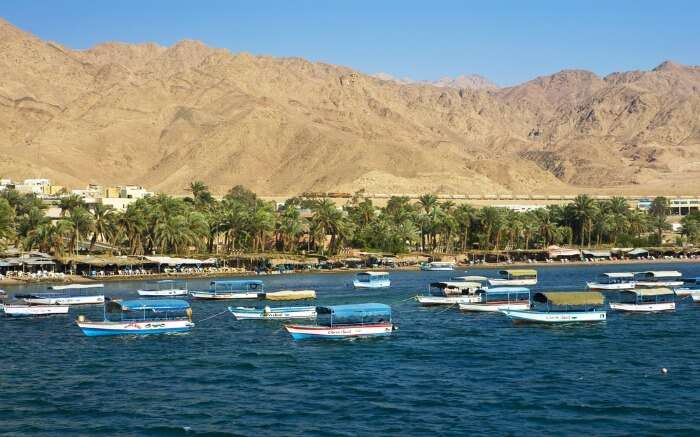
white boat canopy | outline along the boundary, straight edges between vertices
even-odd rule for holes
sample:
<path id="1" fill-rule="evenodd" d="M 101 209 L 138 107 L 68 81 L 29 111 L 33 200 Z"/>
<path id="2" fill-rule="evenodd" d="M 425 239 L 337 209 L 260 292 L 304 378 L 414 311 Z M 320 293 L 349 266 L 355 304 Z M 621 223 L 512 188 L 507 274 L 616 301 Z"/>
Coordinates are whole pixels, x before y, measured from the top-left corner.
<path id="1" fill-rule="evenodd" d="M 479 281 L 484 281 L 488 280 L 488 278 L 484 276 L 479 276 L 473 275 L 475 276 L 463 276 L 455 277 L 452 279 L 463 281 L 468 281 L 472 282 Z"/>
<path id="2" fill-rule="evenodd" d="M 60 285 L 52 286 L 48 287 L 49 289 L 54 290 L 81 289 L 100 288 L 104 288 L 104 284 L 99 283 L 101 284 L 74 284 Z"/>
<path id="3" fill-rule="evenodd" d="M 378 276 L 385 276 L 389 275 L 389 273 L 384 271 L 380 271 L 374 272 L 376 271 L 373 271 L 369 272 L 362 272 L 357 274 L 359 275 Z"/>
<path id="4" fill-rule="evenodd" d="M 647 278 L 677 278 L 682 277 L 682 273 L 678 271 L 645 271 L 643 272 L 637 272 L 638 275 L 641 275 Z"/>
<path id="5" fill-rule="evenodd" d="M 633 273 L 635 272 L 611 272 L 607 273 L 603 273 L 600 275 L 609 278 L 633 278 L 635 274 Z"/>
<path id="6" fill-rule="evenodd" d="M 634 294 L 638 296 L 656 296 L 675 295 L 674 291 L 668 288 L 649 288 L 647 289 L 623 290 L 620 291 L 623 293 L 630 293 Z"/>
<path id="7" fill-rule="evenodd" d="M 469 289 L 474 289 L 481 288 L 483 284 L 476 282 L 462 282 L 447 281 L 443 282 L 438 282 L 430 284 L 432 287 L 441 288 L 448 288 Z"/>

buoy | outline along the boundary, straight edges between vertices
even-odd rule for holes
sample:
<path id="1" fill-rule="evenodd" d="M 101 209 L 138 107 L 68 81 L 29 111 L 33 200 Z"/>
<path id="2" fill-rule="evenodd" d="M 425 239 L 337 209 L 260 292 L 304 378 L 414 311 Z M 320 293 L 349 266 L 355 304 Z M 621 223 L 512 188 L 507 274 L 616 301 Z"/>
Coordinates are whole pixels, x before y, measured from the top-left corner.
<path id="1" fill-rule="evenodd" d="M 661 373 L 665 375 L 668 374 L 668 369 L 664 367 L 662 368 L 661 369 Z"/>

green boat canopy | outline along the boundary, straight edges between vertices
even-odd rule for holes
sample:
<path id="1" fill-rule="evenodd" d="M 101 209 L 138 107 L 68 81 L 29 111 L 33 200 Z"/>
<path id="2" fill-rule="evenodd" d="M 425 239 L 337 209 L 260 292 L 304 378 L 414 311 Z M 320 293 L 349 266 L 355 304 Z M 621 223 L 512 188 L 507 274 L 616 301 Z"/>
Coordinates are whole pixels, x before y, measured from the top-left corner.
<path id="1" fill-rule="evenodd" d="M 666 288 L 647 288 L 649 289 L 644 289 L 626 290 L 626 292 L 632 293 L 638 296 L 656 296 L 671 295 L 675 294 L 672 289 Z"/>
<path id="2" fill-rule="evenodd" d="M 511 277 L 537 276 L 537 271 L 533 269 L 517 269 L 515 270 L 504 270 L 500 272 L 503 275 L 507 275 Z"/>
<path id="3" fill-rule="evenodd" d="M 548 303 L 554 305 L 602 305 L 604 302 L 604 295 L 598 292 L 539 292 L 534 294 L 533 301 L 541 303 Z"/>

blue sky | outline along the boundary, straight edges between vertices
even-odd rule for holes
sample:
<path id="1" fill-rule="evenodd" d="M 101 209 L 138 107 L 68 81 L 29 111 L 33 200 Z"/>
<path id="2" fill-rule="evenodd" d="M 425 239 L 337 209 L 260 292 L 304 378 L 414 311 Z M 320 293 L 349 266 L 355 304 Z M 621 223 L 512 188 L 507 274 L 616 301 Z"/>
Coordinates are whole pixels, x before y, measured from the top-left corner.
<path id="1" fill-rule="evenodd" d="M 211 46 L 274 56 L 299 56 L 312 60 L 344 65 L 369 73 L 386 72 L 399 77 L 429 79 L 477 72 L 501 85 L 510 85 L 568 68 L 588 69 L 602 75 L 615 71 L 652 68 L 667 59 L 686 64 L 700 64 L 700 1 L 536 1 L 393 1 L 335 0 L 238 1 L 74 0 L 2 0 L 0 15 L 22 29 L 72 48 L 86 48 L 104 41 L 144 42 L 151 41 L 169 46 L 181 39 L 198 39 Z"/>

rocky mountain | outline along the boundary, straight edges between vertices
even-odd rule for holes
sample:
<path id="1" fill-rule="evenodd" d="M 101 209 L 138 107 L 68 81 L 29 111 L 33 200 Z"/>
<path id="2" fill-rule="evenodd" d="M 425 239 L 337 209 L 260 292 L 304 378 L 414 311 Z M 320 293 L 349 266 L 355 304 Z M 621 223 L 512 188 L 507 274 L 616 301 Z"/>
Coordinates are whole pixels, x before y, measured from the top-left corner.
<path id="1" fill-rule="evenodd" d="M 451 192 L 456 193 L 574 193 L 579 191 L 645 193 L 700 193 L 700 68 L 665 62 L 654 70 L 617 73 L 601 78 L 590 72 L 567 70 L 510 88 L 483 89 L 399 83 L 365 75 L 345 67 L 311 62 L 298 58 L 273 58 L 210 48 L 196 41 L 183 41 L 171 47 L 106 43 L 81 52 L 41 40 L 0 20 L 0 176 L 17 178 L 43 176 L 74 187 L 92 183 L 139 183 L 156 190 L 181 193 L 191 180 L 201 179 L 219 194 L 238 183 L 267 194 L 295 194 L 304 191 L 353 191 L 360 188 L 383 193 Z"/>
<path id="2" fill-rule="evenodd" d="M 404 85 L 417 84 L 430 85 L 438 87 L 451 88 L 463 88 L 477 90 L 496 90 L 498 86 L 482 76 L 474 74 L 470 75 L 462 75 L 455 77 L 446 77 L 433 81 L 424 80 L 420 81 L 407 78 L 397 78 L 387 73 L 381 72 L 370 76 L 380 79 L 393 82 Z"/>

